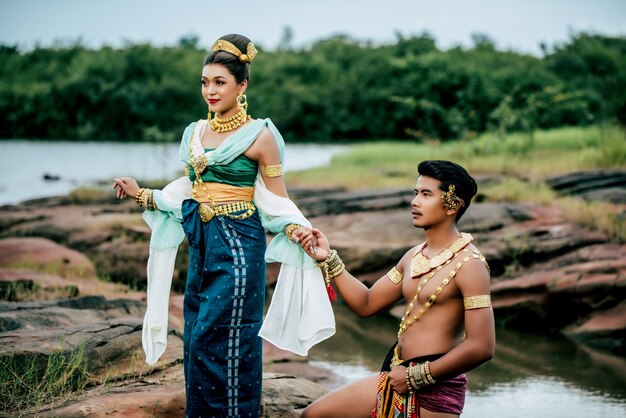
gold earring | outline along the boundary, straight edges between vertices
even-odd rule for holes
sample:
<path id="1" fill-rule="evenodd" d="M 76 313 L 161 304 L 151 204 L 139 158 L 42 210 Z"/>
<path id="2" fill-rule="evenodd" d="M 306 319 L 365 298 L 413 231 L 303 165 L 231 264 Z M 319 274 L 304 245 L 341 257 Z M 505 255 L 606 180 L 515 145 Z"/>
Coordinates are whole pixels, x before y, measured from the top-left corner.
<path id="1" fill-rule="evenodd" d="M 463 200 L 458 197 L 455 193 L 455 185 L 451 184 L 448 188 L 447 192 L 442 193 L 441 199 L 445 209 L 450 210 L 457 209 L 458 202 L 460 202 L 461 206 L 465 206 Z"/>
<path id="2" fill-rule="evenodd" d="M 209 121 L 212 120 L 211 115 L 211 111 L 209 106 L 208 109 L 207 118 Z"/>
<path id="3" fill-rule="evenodd" d="M 241 107 L 247 112 L 248 107 L 247 96 L 244 94 L 240 94 L 237 98 L 237 102 L 239 106 L 240 107 Z"/>

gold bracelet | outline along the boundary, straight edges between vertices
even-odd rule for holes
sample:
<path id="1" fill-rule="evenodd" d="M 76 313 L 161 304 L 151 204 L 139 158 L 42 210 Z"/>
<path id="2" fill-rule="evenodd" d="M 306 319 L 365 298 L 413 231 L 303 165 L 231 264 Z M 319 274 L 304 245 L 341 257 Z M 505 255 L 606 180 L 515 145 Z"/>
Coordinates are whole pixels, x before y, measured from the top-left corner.
<path id="1" fill-rule="evenodd" d="M 264 173 L 266 177 L 279 177 L 283 175 L 282 167 L 282 163 L 277 165 L 267 166 L 264 169 Z"/>
<path id="2" fill-rule="evenodd" d="M 145 189 L 143 188 L 139 188 L 134 197 L 135 202 L 140 206 L 143 206 L 142 196 Z"/>
<path id="3" fill-rule="evenodd" d="M 291 242 L 292 240 L 292 235 L 294 231 L 302 227 L 301 225 L 295 224 L 289 224 L 284 228 L 284 232 L 287 237 Z"/>
<path id="4" fill-rule="evenodd" d="M 327 287 L 330 286 L 330 280 L 338 276 L 346 269 L 344 264 L 338 255 L 336 250 L 331 250 L 329 254 L 325 260 L 316 264 L 322 269 L 325 281 Z"/>
<path id="5" fill-rule="evenodd" d="M 424 376 L 427 383 L 427 384 L 431 385 L 435 383 L 435 379 L 432 376 L 430 370 L 430 361 L 423 362 L 425 375 Z"/>
<path id="6" fill-rule="evenodd" d="M 407 385 L 408 390 L 413 393 L 413 389 L 411 379 L 411 366 L 409 365 L 406 370 L 405 378 Z"/>
<path id="7" fill-rule="evenodd" d="M 153 192 L 151 189 L 144 188 L 140 188 L 137 192 L 134 198 L 137 204 L 142 207 L 146 210 L 152 211 L 158 209 L 154 201 Z"/>
<path id="8" fill-rule="evenodd" d="M 464 306 L 465 310 L 469 310 L 485 308 L 491 307 L 491 302 L 490 295 L 479 295 L 475 296 L 464 297 Z"/>

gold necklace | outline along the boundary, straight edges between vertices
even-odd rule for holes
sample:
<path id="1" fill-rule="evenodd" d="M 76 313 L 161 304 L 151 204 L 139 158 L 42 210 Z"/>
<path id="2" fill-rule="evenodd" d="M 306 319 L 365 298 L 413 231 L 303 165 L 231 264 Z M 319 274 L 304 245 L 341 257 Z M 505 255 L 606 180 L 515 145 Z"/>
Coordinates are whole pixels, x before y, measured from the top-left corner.
<path id="1" fill-rule="evenodd" d="M 210 120 L 210 126 L 211 130 L 219 133 L 228 132 L 236 129 L 243 125 L 247 121 L 251 118 L 250 115 L 247 115 L 245 110 L 242 106 L 240 109 L 235 115 L 227 118 L 219 118 L 216 113 L 214 118 Z"/>
<path id="2" fill-rule="evenodd" d="M 442 269 L 449 264 L 456 258 L 457 254 L 471 252 L 468 248 L 462 248 L 449 259 L 437 267 L 425 278 L 421 282 L 418 287 L 415 295 L 407 307 L 400 324 L 399 330 L 397 334 L 398 338 L 409 327 L 414 323 L 419 320 L 424 313 L 430 309 L 446 286 L 453 280 L 462 266 L 468 261 L 472 259 L 479 259 L 486 264 L 485 258 L 480 253 L 474 253 L 470 256 L 467 256 L 457 263 L 455 267 L 442 281 L 432 294 L 428 298 L 424 304 L 411 319 L 410 314 L 412 309 L 418 302 L 418 298 L 426 284 Z"/>
<path id="3" fill-rule="evenodd" d="M 440 266 L 450 259 L 462 249 L 466 247 L 473 239 L 472 235 L 465 233 L 461 233 L 461 236 L 449 246 L 436 256 L 430 259 L 423 254 L 423 251 L 427 243 L 422 244 L 421 248 L 418 248 L 412 258 L 411 265 L 411 277 L 414 278 L 421 276 L 428 273 L 434 269 Z"/>

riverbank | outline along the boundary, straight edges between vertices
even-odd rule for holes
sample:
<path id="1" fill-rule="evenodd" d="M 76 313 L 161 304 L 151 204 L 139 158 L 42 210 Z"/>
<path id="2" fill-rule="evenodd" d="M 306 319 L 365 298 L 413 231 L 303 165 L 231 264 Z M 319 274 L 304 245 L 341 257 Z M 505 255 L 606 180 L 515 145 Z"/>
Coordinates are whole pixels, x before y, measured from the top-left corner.
<path id="1" fill-rule="evenodd" d="M 550 387 L 549 382 L 562 382 L 552 411 L 558 416 L 559 405 L 570 403 L 572 386 L 580 389 L 588 401 L 585 415 L 594 415 L 603 404 L 619 409 L 626 405 L 624 355 L 626 351 L 626 171 L 619 140 L 608 140 L 598 149 L 602 135 L 589 139 L 588 130 L 539 133 L 527 150 L 515 158 L 515 149 L 528 138 L 511 136 L 501 145 L 483 137 L 474 142 L 437 145 L 365 144 L 333 158 L 330 167 L 286 174 L 291 196 L 314 225 L 323 229 L 352 272 L 369 284 L 385 273 L 403 253 L 424 238 L 420 231 L 408 227 L 416 163 L 425 158 L 450 158 L 469 166 L 479 181 L 479 193 L 458 227 L 472 234 L 491 265 L 493 301 L 499 341 L 495 359 L 471 374 L 470 395 L 490 399 L 502 388 L 528 384 L 529 391 Z M 177 258 L 170 308 L 169 348 L 156 368 L 145 367 L 140 339 L 142 315 L 145 309 L 145 265 L 148 255 L 149 232 L 134 201 L 117 201 L 109 189 L 80 188 L 69 194 L 0 207 L 0 362 L 0 390 L 5 395 L 0 410 L 11 416 L 36 412 L 41 416 L 75 416 L 108 414 L 182 416 L 184 406 L 183 379 L 181 367 L 182 302 L 187 260 L 187 244 L 182 245 Z M 356 321 L 337 307 L 338 336 L 316 347 L 307 360 L 264 344 L 264 416 L 297 417 L 302 408 L 328 390 L 375 369 L 380 358 L 393 340 L 400 308 L 395 307 L 377 323 Z M 46 387 L 61 370 L 71 370 L 62 387 Z M 277 265 L 268 265 L 268 297 L 276 281 Z M 367 357 L 360 369 L 342 367 L 353 363 L 356 356 Z M 555 350 L 564 356 L 557 368 L 550 354 Z M 566 372 L 572 369 L 602 371 L 577 374 Z M 484 408 L 466 417 L 486 417 Z M 492 157 L 494 164 L 478 169 Z M 508 393 L 507 408 L 515 408 Z"/>
<path id="2" fill-rule="evenodd" d="M 81 387 L 71 387 L 51 406 L 48 399 L 37 406 L 42 414 L 71 416 L 87 409 L 99 413 L 142 410 L 155 414 L 180 415 L 183 383 L 181 370 L 182 294 L 173 294 L 170 305 L 170 342 L 167 354 L 154 370 L 144 366 L 140 342 L 141 315 L 145 307 L 144 285 L 149 233 L 134 202 L 118 202 L 110 194 L 74 193 L 69 196 L 45 199 L 0 208 L 0 281 L 4 302 L 0 303 L 1 343 L 0 358 L 5 362 L 16 356 L 40 360 L 49 358 L 51 349 L 74 350 L 83 347 L 85 363 Z M 545 335 L 556 333 L 578 342 L 608 359 L 601 364 L 613 364 L 626 352 L 626 245 L 610 238 L 602 231 L 586 229 L 567 220 L 561 208 L 528 203 L 488 201 L 484 199 L 471 205 L 459 228 L 472 233 L 492 268 L 494 308 L 499 327 Z M 333 245 L 339 250 L 348 268 L 369 284 L 386 272 L 407 249 L 423 238 L 419 231 L 409 227 L 408 205 L 413 195 L 404 189 L 349 191 L 337 189 L 291 189 L 292 196 L 313 224 L 326 231 Z M 329 389 L 347 381 L 340 370 L 281 351 L 266 344 L 264 369 L 266 373 L 265 388 L 266 416 L 298 416 L 300 409 Z M 391 343 L 394 334 L 359 326 L 338 317 L 340 328 L 350 330 L 351 338 L 379 344 L 375 358 Z M 178 257 L 173 289 L 183 290 L 187 248 L 182 247 Z M 597 184 L 624 171 L 587 173 L 588 182 Z M 268 265 L 268 294 L 275 283 L 276 265 Z M 515 349 L 514 345 L 497 351 L 496 360 Z M 483 378 L 483 393 L 489 393 L 489 378 Z M 489 184 L 494 179 L 485 176 L 480 182 Z M 160 410 L 155 409 L 155 399 L 161 399 Z M 332 340 L 320 350 L 332 349 Z M 603 202 L 623 208 L 624 203 Z M 398 307 L 390 312 L 398 316 Z"/>

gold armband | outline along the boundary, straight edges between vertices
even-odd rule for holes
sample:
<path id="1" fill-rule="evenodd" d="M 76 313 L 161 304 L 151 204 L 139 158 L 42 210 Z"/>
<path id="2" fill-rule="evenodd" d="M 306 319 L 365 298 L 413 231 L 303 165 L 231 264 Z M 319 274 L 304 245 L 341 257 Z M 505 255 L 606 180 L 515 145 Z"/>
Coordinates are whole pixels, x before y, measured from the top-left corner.
<path id="1" fill-rule="evenodd" d="M 267 166 L 264 169 L 264 173 L 266 177 L 279 177 L 283 175 L 282 167 L 282 163 L 277 165 Z"/>
<path id="2" fill-rule="evenodd" d="M 393 285 L 398 285 L 403 279 L 403 274 L 399 272 L 399 271 L 395 266 L 386 274 L 390 280 L 395 284 Z"/>
<path id="3" fill-rule="evenodd" d="M 469 310 L 485 308 L 491 307 L 491 302 L 490 295 L 480 295 L 476 296 L 470 296 L 464 298 L 464 306 L 465 310 Z"/>
<path id="4" fill-rule="evenodd" d="M 303 226 L 296 224 L 289 224 L 284 228 L 284 232 L 287 237 L 290 241 L 292 240 L 292 236 L 293 232 Z"/>

